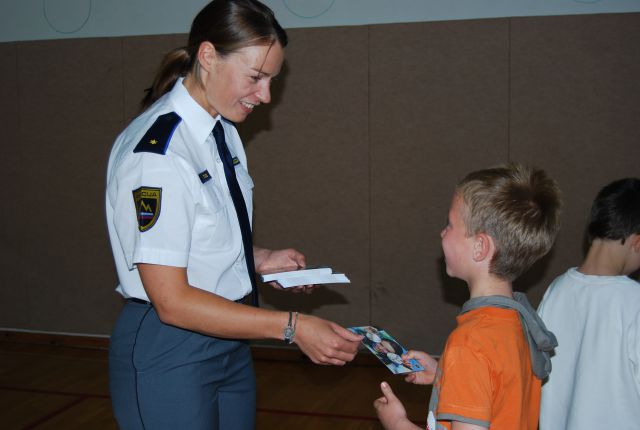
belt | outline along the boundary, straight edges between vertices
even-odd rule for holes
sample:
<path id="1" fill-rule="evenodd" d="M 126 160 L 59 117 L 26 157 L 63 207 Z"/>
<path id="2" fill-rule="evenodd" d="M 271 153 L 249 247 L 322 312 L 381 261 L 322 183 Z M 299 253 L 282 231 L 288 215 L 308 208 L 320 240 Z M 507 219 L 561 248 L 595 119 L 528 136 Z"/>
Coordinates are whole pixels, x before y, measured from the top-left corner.
<path id="1" fill-rule="evenodd" d="M 125 299 L 129 302 L 146 305 L 150 305 L 152 304 L 148 301 L 137 298 L 132 297 L 130 298 Z"/>
<path id="2" fill-rule="evenodd" d="M 131 297 L 126 299 L 127 301 L 132 302 L 138 304 L 148 305 L 152 305 L 151 302 L 141 299 L 133 297 Z M 249 299 L 251 298 L 251 294 L 248 295 L 243 297 L 237 300 L 235 300 L 236 303 L 245 304 L 249 304 Z"/>
<path id="3" fill-rule="evenodd" d="M 252 295 L 251 293 L 239 299 L 235 300 L 236 303 L 245 304 L 247 305 L 252 304 L 251 299 Z"/>

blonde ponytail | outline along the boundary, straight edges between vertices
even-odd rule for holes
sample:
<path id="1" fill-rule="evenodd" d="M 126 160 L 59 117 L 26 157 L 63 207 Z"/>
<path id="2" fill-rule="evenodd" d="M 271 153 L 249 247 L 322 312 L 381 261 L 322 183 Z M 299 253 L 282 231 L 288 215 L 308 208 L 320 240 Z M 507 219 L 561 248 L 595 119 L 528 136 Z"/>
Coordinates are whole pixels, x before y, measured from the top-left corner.
<path id="1" fill-rule="evenodd" d="M 178 78 L 186 75 L 192 65 L 191 56 L 186 48 L 182 47 L 173 50 L 166 54 L 157 72 L 151 87 L 145 90 L 146 93 L 140 104 L 140 111 L 143 112 L 162 96 L 171 90 Z"/>

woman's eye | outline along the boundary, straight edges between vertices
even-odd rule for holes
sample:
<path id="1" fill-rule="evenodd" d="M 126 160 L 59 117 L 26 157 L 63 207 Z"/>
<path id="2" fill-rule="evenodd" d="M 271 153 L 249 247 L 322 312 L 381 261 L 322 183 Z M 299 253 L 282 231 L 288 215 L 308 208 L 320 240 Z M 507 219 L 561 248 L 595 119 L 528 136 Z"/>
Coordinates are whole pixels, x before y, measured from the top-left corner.
<path id="1" fill-rule="evenodd" d="M 260 79 L 261 77 L 258 75 L 254 76 L 252 76 L 250 77 L 252 81 L 257 83 Z"/>

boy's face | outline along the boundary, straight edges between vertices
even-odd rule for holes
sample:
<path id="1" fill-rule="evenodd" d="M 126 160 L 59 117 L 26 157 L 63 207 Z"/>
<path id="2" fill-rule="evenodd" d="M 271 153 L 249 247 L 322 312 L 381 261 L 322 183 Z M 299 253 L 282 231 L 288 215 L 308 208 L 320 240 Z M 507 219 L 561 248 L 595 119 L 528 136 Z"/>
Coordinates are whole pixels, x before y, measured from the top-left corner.
<path id="1" fill-rule="evenodd" d="M 394 352 L 394 350 L 387 340 L 381 340 L 380 342 L 376 344 L 375 349 L 376 351 L 380 352 L 389 353 Z"/>
<path id="2" fill-rule="evenodd" d="M 442 246 L 444 254 L 446 266 L 446 271 L 449 276 L 468 281 L 469 271 L 470 265 L 473 261 L 472 252 L 473 254 L 474 238 L 467 236 L 466 227 L 463 220 L 464 203 L 461 197 L 456 194 L 452 201 L 448 216 L 447 225 L 441 232 Z"/>

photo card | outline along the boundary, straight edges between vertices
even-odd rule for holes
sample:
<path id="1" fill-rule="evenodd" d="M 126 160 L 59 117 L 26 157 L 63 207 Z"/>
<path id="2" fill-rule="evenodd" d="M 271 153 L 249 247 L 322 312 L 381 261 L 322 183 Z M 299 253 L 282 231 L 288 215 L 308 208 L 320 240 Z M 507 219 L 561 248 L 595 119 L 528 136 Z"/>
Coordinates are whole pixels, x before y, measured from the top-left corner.
<path id="1" fill-rule="evenodd" d="M 359 327 L 350 327 L 349 330 L 357 334 L 364 336 L 362 342 L 393 374 L 405 374 L 424 370 L 423 366 L 415 359 L 403 360 L 402 357 L 407 351 L 400 343 L 383 329 L 373 326 L 361 326 Z"/>

